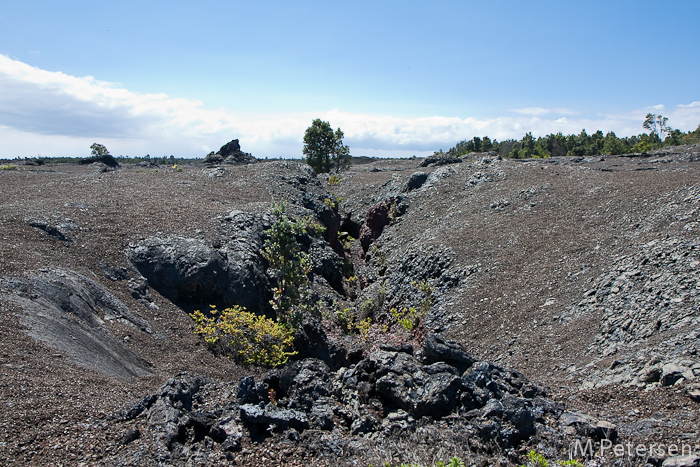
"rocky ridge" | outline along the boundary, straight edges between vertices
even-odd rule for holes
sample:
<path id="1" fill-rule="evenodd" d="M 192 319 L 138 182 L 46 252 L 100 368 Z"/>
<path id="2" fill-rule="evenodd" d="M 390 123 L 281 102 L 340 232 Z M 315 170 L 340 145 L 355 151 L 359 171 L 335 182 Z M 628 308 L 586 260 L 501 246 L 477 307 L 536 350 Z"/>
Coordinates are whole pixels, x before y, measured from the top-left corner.
<path id="1" fill-rule="evenodd" d="M 484 362 L 478 362 L 456 343 L 431 334 L 418 354 L 411 347 L 378 349 L 357 363 L 334 371 L 319 359 L 303 359 L 267 373 L 258 384 L 252 377 L 243 377 L 237 385 L 212 382 L 197 376 L 179 375 L 121 415 L 122 422 L 142 421 L 145 431 L 137 435 L 154 441 L 157 451 L 141 451 L 117 462 L 121 465 L 157 463 L 179 464 L 194 460 L 201 465 L 215 465 L 222 462 L 250 462 L 246 446 L 266 440 L 275 442 L 281 460 L 295 466 L 311 451 L 318 465 L 341 465 L 359 455 L 380 462 L 393 460 L 386 447 L 422 438 L 422 457 L 430 460 L 442 446 L 426 443 L 425 435 L 461 443 L 459 454 L 477 459 L 479 454 L 499 453 L 500 462 L 517 462 L 524 443 L 552 453 L 562 449 L 566 445 L 564 432 L 593 439 L 616 439 L 616 426 L 579 414 L 565 412 L 563 406 L 546 399 L 544 391 L 531 383 L 521 374 Z"/>

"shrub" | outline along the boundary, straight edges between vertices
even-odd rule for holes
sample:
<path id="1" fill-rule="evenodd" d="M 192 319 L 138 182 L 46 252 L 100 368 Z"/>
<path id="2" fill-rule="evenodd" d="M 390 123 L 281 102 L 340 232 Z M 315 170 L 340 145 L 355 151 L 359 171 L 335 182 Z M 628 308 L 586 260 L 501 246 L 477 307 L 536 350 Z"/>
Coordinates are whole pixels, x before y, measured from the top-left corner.
<path id="1" fill-rule="evenodd" d="M 9 163 L 11 164 L 8 164 L 0 166 L 0 170 L 18 170 L 18 168 L 16 165 Z"/>
<path id="2" fill-rule="evenodd" d="M 465 467 L 465 465 L 460 458 L 456 457 L 452 457 L 448 462 L 438 461 L 432 467 Z M 407 464 L 403 463 L 395 467 L 423 467 L 417 464 Z M 385 465 L 385 467 L 392 467 L 388 461 Z M 372 465 L 368 466 L 372 467 Z"/>
<path id="3" fill-rule="evenodd" d="M 349 332 L 357 332 L 363 339 L 367 339 L 372 325 L 372 320 L 369 316 L 362 319 L 358 319 L 354 310 L 350 308 L 338 308 L 335 312 L 335 320 L 338 325 Z"/>
<path id="4" fill-rule="evenodd" d="M 315 223 L 309 218 L 298 220 L 290 219 L 286 214 L 286 203 L 272 202 L 272 214 L 275 219 L 270 229 L 264 232 L 267 236 L 261 254 L 268 262 L 270 272 L 275 282 L 271 304 L 277 315 L 278 320 L 294 325 L 299 324 L 304 313 L 312 312 L 316 309 L 311 299 L 311 292 L 308 282 L 308 275 L 311 270 L 311 262 L 308 254 L 302 251 L 297 237 L 307 234 L 318 235 L 323 231 L 323 227 Z"/>
<path id="5" fill-rule="evenodd" d="M 266 317 L 253 314 L 238 306 L 224 309 L 220 314 L 213 305 L 210 311 L 211 316 L 206 316 L 198 310 L 190 314 L 195 322 L 195 333 L 202 335 L 207 343 L 212 346 L 220 346 L 225 354 L 231 356 L 241 363 L 274 367 L 287 363 L 288 357 L 296 353 L 290 350 L 294 341 L 294 331 L 290 326 L 284 323 L 278 323 Z"/>
<path id="6" fill-rule="evenodd" d="M 418 308 L 412 307 L 405 307 L 399 311 L 397 308 L 391 308 L 390 312 L 399 325 L 400 325 L 409 332 L 414 330 L 419 323 L 427 314 L 429 312 L 432 305 L 432 295 L 434 291 L 434 287 L 427 281 L 424 280 L 420 282 L 412 282 L 412 285 L 421 292 L 422 296 Z"/>

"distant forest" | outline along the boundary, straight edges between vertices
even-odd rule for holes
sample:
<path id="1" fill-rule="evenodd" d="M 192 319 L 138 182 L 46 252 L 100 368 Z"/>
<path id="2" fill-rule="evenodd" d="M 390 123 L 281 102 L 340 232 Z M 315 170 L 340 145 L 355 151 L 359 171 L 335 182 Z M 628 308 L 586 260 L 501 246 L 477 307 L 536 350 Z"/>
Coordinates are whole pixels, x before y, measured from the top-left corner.
<path id="1" fill-rule="evenodd" d="M 643 153 L 663 147 L 690 144 L 700 143 L 700 125 L 693 131 L 687 133 L 668 127 L 666 118 L 659 115 L 648 114 L 643 126 L 650 131 L 636 136 L 618 138 L 613 131 L 605 134 L 600 130 L 590 135 L 584 130 L 578 135 L 565 135 L 558 133 L 536 138 L 529 132 L 520 140 L 508 139 L 503 141 L 491 140 L 487 135 L 481 138 L 477 137 L 457 143 L 455 147 L 446 152 L 454 157 L 474 152 L 495 152 L 503 157 L 514 158 L 543 158 L 555 156 L 592 156 L 604 154 L 614 155 L 636 153 Z M 444 153 L 441 149 L 436 154 Z"/>

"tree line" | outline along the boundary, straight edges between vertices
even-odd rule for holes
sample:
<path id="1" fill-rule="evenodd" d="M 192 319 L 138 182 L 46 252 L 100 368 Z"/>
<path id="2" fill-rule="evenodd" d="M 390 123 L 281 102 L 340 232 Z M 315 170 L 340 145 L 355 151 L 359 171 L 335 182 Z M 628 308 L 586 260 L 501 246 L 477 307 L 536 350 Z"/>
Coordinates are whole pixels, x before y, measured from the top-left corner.
<path id="1" fill-rule="evenodd" d="M 605 134 L 599 130 L 589 135 L 584 129 L 577 135 L 563 135 L 561 132 L 535 138 L 530 131 L 520 140 L 508 139 L 502 141 L 492 140 L 487 136 L 481 137 L 474 137 L 470 140 L 463 140 L 447 151 L 451 155 L 458 156 L 474 152 L 495 152 L 503 157 L 516 158 L 540 158 L 556 156 L 592 156 L 604 154 L 616 155 L 634 153 L 642 153 L 668 146 L 700 143 L 700 124 L 696 130 L 685 133 L 677 129 L 672 129 L 667 125 L 668 119 L 660 115 L 648 114 L 642 126 L 650 132 L 633 136 L 620 138 L 612 131 Z M 444 153 L 441 149 L 438 153 Z"/>

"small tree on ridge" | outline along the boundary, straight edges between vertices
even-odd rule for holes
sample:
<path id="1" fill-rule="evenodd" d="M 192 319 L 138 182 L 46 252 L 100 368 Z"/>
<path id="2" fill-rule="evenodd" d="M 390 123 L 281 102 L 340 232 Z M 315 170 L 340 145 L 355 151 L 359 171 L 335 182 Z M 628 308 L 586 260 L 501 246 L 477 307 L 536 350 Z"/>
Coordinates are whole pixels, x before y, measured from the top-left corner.
<path id="1" fill-rule="evenodd" d="M 304 142 L 303 153 L 306 157 L 306 162 L 318 173 L 330 172 L 332 170 L 339 171 L 349 167 L 350 163 L 349 147 L 343 144 L 344 133 L 339 128 L 334 132 L 330 124 L 319 119 L 315 119 L 306 131 L 304 138 Z"/>

